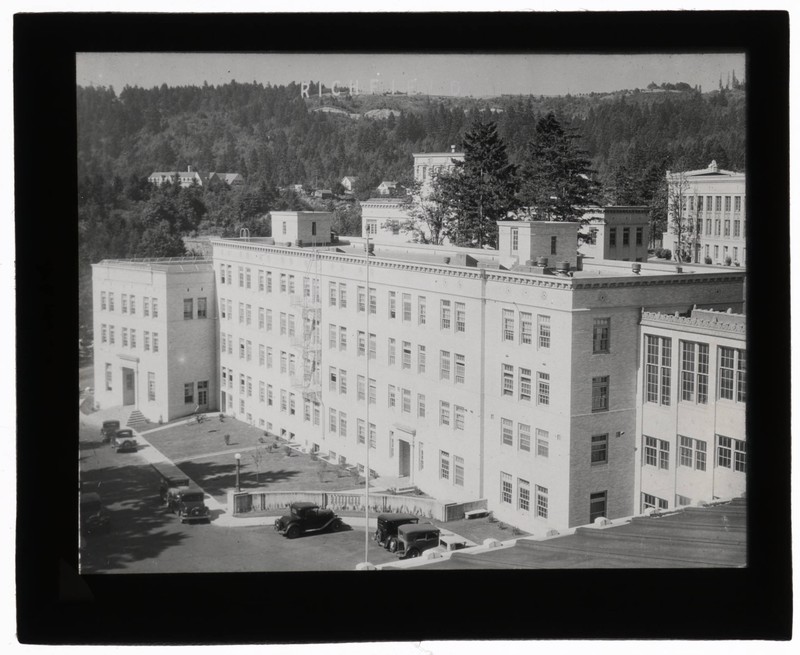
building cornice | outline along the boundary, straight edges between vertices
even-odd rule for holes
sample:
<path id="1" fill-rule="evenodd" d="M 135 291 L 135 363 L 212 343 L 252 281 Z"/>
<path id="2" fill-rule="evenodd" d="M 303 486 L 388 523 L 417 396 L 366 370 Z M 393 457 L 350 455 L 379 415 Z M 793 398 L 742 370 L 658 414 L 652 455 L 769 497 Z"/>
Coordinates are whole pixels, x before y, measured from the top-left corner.
<path id="1" fill-rule="evenodd" d="M 641 326 L 664 327 L 672 327 L 697 333 L 715 332 L 745 337 L 746 333 L 746 324 L 741 322 L 726 322 L 722 320 L 712 320 L 695 317 L 688 317 L 677 315 L 664 314 L 659 312 L 650 312 L 642 310 Z M 727 315 L 723 313 L 721 317 Z"/>

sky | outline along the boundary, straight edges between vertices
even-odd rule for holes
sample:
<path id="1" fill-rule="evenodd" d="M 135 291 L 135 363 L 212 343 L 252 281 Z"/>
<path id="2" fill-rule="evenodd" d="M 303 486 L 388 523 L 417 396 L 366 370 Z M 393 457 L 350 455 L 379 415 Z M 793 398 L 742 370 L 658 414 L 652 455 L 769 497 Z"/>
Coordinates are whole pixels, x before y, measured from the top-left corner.
<path id="1" fill-rule="evenodd" d="M 169 86 L 224 84 L 234 80 L 241 83 L 257 82 L 276 85 L 314 80 L 330 86 L 335 82 L 348 86 L 356 85 L 359 93 L 380 92 L 386 90 L 460 96 L 491 96 L 505 94 L 561 95 L 643 88 L 651 82 L 686 82 L 692 86 L 699 85 L 706 91 L 717 88 L 720 78 L 726 83 L 732 70 L 741 81 L 745 78 L 745 55 L 735 53 L 612 55 L 402 55 L 302 54 L 142 53 L 79 53 L 76 62 L 77 85 L 112 86 L 118 94 L 125 85 L 151 88 L 165 83 Z"/>

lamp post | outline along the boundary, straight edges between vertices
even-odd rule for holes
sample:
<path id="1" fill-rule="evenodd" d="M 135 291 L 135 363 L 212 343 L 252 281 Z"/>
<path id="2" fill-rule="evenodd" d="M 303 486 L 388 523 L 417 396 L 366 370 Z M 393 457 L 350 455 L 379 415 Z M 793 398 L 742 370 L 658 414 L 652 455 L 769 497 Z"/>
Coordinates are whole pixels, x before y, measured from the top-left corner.
<path id="1" fill-rule="evenodd" d="M 235 454 L 236 466 L 236 491 L 239 492 L 241 491 L 240 482 L 240 472 L 241 456 L 240 452 Z"/>

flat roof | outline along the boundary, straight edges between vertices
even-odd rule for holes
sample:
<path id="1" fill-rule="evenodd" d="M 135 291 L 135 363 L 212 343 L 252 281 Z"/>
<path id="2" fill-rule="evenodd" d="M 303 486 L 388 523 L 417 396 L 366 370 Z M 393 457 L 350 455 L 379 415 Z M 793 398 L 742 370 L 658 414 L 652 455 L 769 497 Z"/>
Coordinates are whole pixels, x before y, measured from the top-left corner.
<path id="1" fill-rule="evenodd" d="M 117 268 L 139 268 L 145 270 L 156 270 L 173 272 L 190 271 L 201 271 L 213 269 L 213 263 L 212 259 L 207 257 L 198 256 L 196 257 L 151 258 L 113 259 L 105 259 L 91 266 L 105 266 Z"/>

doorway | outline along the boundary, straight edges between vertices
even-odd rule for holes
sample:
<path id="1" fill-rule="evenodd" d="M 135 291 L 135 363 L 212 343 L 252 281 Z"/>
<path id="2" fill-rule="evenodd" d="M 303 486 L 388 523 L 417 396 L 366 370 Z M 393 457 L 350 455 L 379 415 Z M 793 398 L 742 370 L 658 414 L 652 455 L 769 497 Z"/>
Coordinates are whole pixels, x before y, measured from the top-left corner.
<path id="1" fill-rule="evenodd" d="M 398 439 L 399 455 L 399 477 L 409 477 L 411 473 L 411 448 L 409 442 L 402 439 Z"/>
<path id="2" fill-rule="evenodd" d="M 122 402 L 123 406 L 131 405 L 135 405 L 135 372 L 132 368 L 122 367 L 123 379 L 123 397 Z"/>

